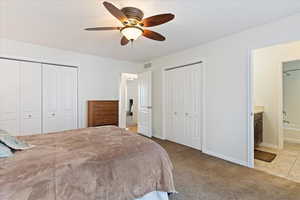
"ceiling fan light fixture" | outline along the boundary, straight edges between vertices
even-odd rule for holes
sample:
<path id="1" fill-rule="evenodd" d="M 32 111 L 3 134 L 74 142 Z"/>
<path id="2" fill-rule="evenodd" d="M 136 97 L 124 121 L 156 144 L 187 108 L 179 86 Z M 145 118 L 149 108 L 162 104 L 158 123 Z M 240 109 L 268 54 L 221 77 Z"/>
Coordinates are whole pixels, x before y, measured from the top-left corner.
<path id="1" fill-rule="evenodd" d="M 106 9 L 110 12 L 110 14 L 120 21 L 124 27 L 103 27 L 87 28 L 84 30 L 91 31 L 97 31 L 118 30 L 123 35 L 121 38 L 120 44 L 123 46 L 127 45 L 131 40 L 131 42 L 135 40 L 141 36 L 143 36 L 149 39 L 157 41 L 165 41 L 166 39 L 164 36 L 154 31 L 148 30 L 143 28 L 153 27 L 164 24 L 174 19 L 175 15 L 171 13 L 160 14 L 144 18 L 144 12 L 138 8 L 134 7 L 125 7 L 121 9 L 118 8 L 110 2 L 104 1 L 103 4 Z"/>
<path id="2" fill-rule="evenodd" d="M 143 30 L 141 28 L 134 26 L 127 26 L 121 29 L 121 33 L 129 40 L 135 40 L 143 34 Z"/>

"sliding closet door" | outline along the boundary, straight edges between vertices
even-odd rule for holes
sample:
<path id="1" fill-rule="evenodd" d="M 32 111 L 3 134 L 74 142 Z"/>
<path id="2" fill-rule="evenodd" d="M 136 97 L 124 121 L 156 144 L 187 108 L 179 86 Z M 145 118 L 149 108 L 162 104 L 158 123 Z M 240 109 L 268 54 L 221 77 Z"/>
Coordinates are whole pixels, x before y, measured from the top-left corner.
<path id="1" fill-rule="evenodd" d="M 43 133 L 57 132 L 58 131 L 62 130 L 61 123 L 60 118 L 61 120 L 61 115 L 59 106 L 60 96 L 59 98 L 60 90 L 60 72 L 59 67 L 51 65 L 43 65 Z"/>
<path id="2" fill-rule="evenodd" d="M 42 132 L 42 91 L 42 77 L 41 64 L 37 63 L 24 62 L 20 62 L 20 134 L 23 135 L 34 134 L 38 134 Z"/>
<path id="3" fill-rule="evenodd" d="M 165 92 L 164 90 L 165 96 L 165 132 L 168 140 L 175 140 L 174 137 L 175 139 L 173 128 L 174 109 L 173 102 L 174 104 L 173 97 L 173 88 L 174 82 L 173 78 L 174 74 L 174 71 L 170 70 L 165 72 Z"/>
<path id="4" fill-rule="evenodd" d="M 43 121 L 43 132 L 46 133 L 74 129 L 78 128 L 77 123 L 77 69 L 75 68 L 64 67 L 51 65 L 43 65 L 43 114 L 44 112 Z"/>
<path id="5" fill-rule="evenodd" d="M 60 98 L 60 107 L 62 122 L 61 126 L 62 130 L 66 130 L 75 129 L 77 128 L 77 68 L 65 67 L 61 67 L 60 70 L 61 79 L 60 82 L 61 91 Z"/>
<path id="6" fill-rule="evenodd" d="M 172 141 L 198 149 L 201 149 L 202 129 L 203 126 L 202 121 L 203 121 L 202 116 L 202 97 L 203 92 L 202 68 L 201 63 L 197 65 L 189 66 L 181 68 L 170 70 L 165 72 L 165 90 L 165 102 L 166 100 L 165 109 L 166 113 L 165 124 L 165 130 L 167 137 L 167 139 Z"/>
<path id="7" fill-rule="evenodd" d="M 184 76 L 181 74 L 185 71 L 182 69 L 177 69 L 173 71 L 173 78 L 172 97 L 173 103 L 172 101 L 173 107 L 173 141 L 174 141 L 178 143 L 182 143 L 184 140 L 184 90 L 184 84 L 183 86 Z"/>
<path id="8" fill-rule="evenodd" d="M 184 69 L 184 73 L 181 74 L 184 76 L 183 84 L 184 88 L 184 129 L 183 136 L 182 140 L 185 145 L 190 146 L 197 149 L 201 149 L 202 123 L 203 119 L 202 118 L 202 81 L 203 83 L 202 76 L 202 69 L 201 64 L 197 64 Z"/>
<path id="9" fill-rule="evenodd" d="M 19 93 L 20 79 L 20 66 L 19 62 L 4 59 L 0 59 L 0 129 L 5 130 L 9 132 L 14 135 L 19 135 L 20 131 L 19 109 L 20 101 L 19 102 L 20 97 Z"/>

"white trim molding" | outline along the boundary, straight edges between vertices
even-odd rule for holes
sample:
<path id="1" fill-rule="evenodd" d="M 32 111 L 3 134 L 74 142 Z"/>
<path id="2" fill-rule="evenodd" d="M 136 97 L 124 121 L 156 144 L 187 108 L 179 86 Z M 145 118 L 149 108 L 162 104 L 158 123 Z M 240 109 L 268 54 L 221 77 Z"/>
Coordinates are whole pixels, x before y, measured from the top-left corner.
<path id="1" fill-rule="evenodd" d="M 247 141 L 248 139 L 248 145 L 247 149 L 248 153 L 248 160 L 247 167 L 252 168 L 254 168 L 254 109 L 253 111 L 254 105 L 254 74 L 253 55 L 253 50 L 249 48 L 248 53 L 249 56 L 248 59 L 248 105 L 247 111 L 248 121 L 247 119 L 248 127 L 248 136 Z"/>
<path id="2" fill-rule="evenodd" d="M 153 135 L 153 137 L 158 139 L 165 140 L 167 139 L 165 138 L 161 135 Z"/>
<path id="3" fill-rule="evenodd" d="M 238 164 L 242 166 L 249 167 L 248 164 L 249 163 L 242 160 L 240 160 L 227 156 L 217 153 L 216 153 L 212 151 L 207 150 L 203 150 L 202 152 L 208 155 L 210 155 L 221 159 L 227 161 L 231 162 L 235 164 Z"/>

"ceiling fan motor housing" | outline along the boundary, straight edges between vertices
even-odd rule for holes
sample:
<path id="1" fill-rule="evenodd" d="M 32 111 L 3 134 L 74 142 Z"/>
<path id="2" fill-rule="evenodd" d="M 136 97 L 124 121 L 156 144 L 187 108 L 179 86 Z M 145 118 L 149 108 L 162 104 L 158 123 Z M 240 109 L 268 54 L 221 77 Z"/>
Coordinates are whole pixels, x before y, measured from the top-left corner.
<path id="1" fill-rule="evenodd" d="M 143 19 L 144 15 L 144 14 L 140 9 L 133 7 L 125 7 L 120 10 L 124 13 L 124 15 L 129 19 L 129 23 L 132 23 L 130 24 L 135 25 Z"/>

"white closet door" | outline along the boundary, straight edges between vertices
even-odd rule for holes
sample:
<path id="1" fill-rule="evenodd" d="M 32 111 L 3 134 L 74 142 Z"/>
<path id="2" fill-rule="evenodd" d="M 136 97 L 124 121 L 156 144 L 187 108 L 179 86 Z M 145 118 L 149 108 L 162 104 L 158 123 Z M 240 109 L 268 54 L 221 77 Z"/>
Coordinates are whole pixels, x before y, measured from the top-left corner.
<path id="1" fill-rule="evenodd" d="M 165 130 L 167 138 L 167 139 L 172 140 L 173 138 L 174 133 L 173 128 L 174 107 L 173 104 L 173 83 L 174 85 L 173 76 L 174 74 L 172 70 L 165 72 Z"/>
<path id="2" fill-rule="evenodd" d="M 51 65 L 43 65 L 43 111 L 44 115 L 43 120 L 43 132 L 45 133 L 61 131 L 67 130 L 74 129 L 78 128 L 77 121 L 77 68 L 64 67 Z"/>
<path id="3" fill-rule="evenodd" d="M 58 131 L 62 130 L 61 124 L 60 109 L 59 105 L 60 97 L 59 97 L 61 85 L 60 84 L 60 72 L 59 67 L 51 65 L 43 65 L 43 119 L 43 133 L 57 132 Z"/>
<path id="4" fill-rule="evenodd" d="M 61 122 L 62 122 L 61 126 L 62 130 L 66 130 L 75 129 L 77 128 L 77 68 L 65 67 L 61 67 L 60 70 L 61 78 L 60 83 L 61 91 L 60 98 L 60 102 Z"/>
<path id="5" fill-rule="evenodd" d="M 166 72 L 166 80 L 165 84 L 166 88 L 166 103 L 165 108 L 166 114 L 165 125 L 167 137 L 168 141 L 169 140 L 201 150 L 202 142 L 201 144 L 202 134 L 202 96 L 203 92 L 202 68 L 201 64 L 197 65 L 181 68 L 172 70 Z"/>
<path id="6" fill-rule="evenodd" d="M 20 127 L 19 113 L 20 97 L 19 93 L 20 79 L 19 80 L 20 74 L 20 69 L 19 62 L 4 59 L 0 59 L 0 129 L 5 130 L 16 136 L 19 135 L 20 131 L 19 127 Z"/>
<path id="7" fill-rule="evenodd" d="M 202 70 L 201 63 L 197 65 L 191 66 L 186 68 L 183 74 L 184 78 L 184 83 L 183 81 L 184 89 L 184 128 L 184 132 L 183 143 L 188 146 L 201 150 L 202 128 L 202 74 Z"/>
<path id="8" fill-rule="evenodd" d="M 41 64 L 36 63 L 24 62 L 20 62 L 20 120 L 20 134 L 23 135 L 34 134 L 38 134 L 42 132 L 42 114 L 41 109 L 42 93 L 41 89 L 42 85 L 41 76 L 42 78 L 41 69 Z"/>
<path id="9" fill-rule="evenodd" d="M 184 140 L 184 91 L 183 82 L 184 78 L 182 74 L 185 71 L 182 69 L 177 69 L 173 71 L 173 86 L 172 90 L 173 110 L 173 136 L 172 140 L 178 143 L 182 143 Z"/>

